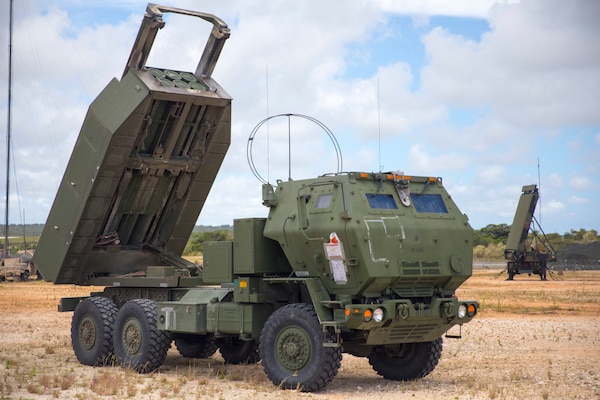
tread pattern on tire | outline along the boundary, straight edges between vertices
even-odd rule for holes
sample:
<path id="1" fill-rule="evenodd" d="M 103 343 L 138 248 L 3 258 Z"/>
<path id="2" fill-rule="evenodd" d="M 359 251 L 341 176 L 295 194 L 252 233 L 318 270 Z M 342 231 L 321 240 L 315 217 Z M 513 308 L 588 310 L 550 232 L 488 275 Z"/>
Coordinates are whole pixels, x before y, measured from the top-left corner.
<path id="1" fill-rule="evenodd" d="M 123 306 L 118 314 L 114 337 L 115 343 L 115 350 L 119 362 L 122 366 L 131 368 L 140 373 L 146 373 L 151 372 L 159 368 L 163 363 L 165 359 L 171 343 L 171 339 L 167 332 L 158 330 L 156 323 L 157 306 L 155 301 L 147 299 L 135 299 L 128 302 Z M 144 337 L 145 345 L 141 350 L 142 352 L 132 357 L 125 353 L 120 343 L 122 323 L 127 319 L 123 311 L 128 312 L 131 307 L 138 307 L 145 317 L 145 320 L 140 322 L 143 328 L 147 328 L 149 332 L 144 332 Z M 136 313 L 132 309 L 131 313 Z"/>
<path id="2" fill-rule="evenodd" d="M 218 341 L 219 349 L 221 355 L 226 363 L 235 365 L 238 364 L 256 364 L 261 360 L 260 357 L 258 344 L 253 340 L 245 341 L 235 338 L 231 338 L 229 339 L 222 339 Z"/>
<path id="3" fill-rule="evenodd" d="M 278 366 L 277 357 L 273 354 L 276 350 L 270 346 L 274 343 L 265 343 L 263 337 L 275 336 L 281 319 L 287 319 L 292 315 L 297 316 L 299 321 L 312 321 L 312 332 L 308 332 L 313 337 L 323 338 L 323 332 L 313 305 L 302 303 L 293 303 L 285 306 L 275 311 L 268 319 L 263 329 L 259 346 L 260 356 L 263 361 L 263 367 L 269 378 L 274 384 L 284 389 L 299 390 L 306 392 L 319 391 L 325 387 L 335 378 L 341 365 L 342 355 L 340 347 L 321 347 L 324 356 L 318 369 L 318 375 L 313 377 L 310 381 L 302 382 L 300 376 L 302 372 L 298 374 L 285 371 Z M 324 339 L 328 342 L 334 343 L 334 333 L 328 331 Z M 267 364 L 273 364 L 272 370 Z M 323 346 L 320 339 L 318 346 Z"/>
<path id="4" fill-rule="evenodd" d="M 81 307 L 78 312 L 76 307 L 71 323 L 71 334 L 72 346 L 76 356 L 80 363 L 84 365 L 95 366 L 104 366 L 110 364 L 113 360 L 114 356 L 113 339 L 113 332 L 118 310 L 117 306 L 111 299 L 103 297 L 88 297 L 81 302 L 77 307 Z M 94 309 L 86 310 L 92 306 L 99 314 L 101 318 L 100 322 L 102 325 L 102 334 L 101 343 L 96 355 L 91 358 L 92 354 L 83 350 L 78 342 L 79 317 L 84 317 L 78 313 L 91 313 Z"/>
<path id="5" fill-rule="evenodd" d="M 214 354 L 218 348 L 214 336 L 211 334 L 200 335 L 188 334 L 174 334 L 174 343 L 181 356 L 188 358 L 196 358 L 201 359 L 208 358 Z"/>
<path id="6" fill-rule="evenodd" d="M 398 359 L 395 363 L 391 357 L 391 362 L 387 362 L 386 358 L 376 353 L 376 349 L 369 357 L 369 363 L 377 373 L 385 379 L 399 381 L 406 381 L 419 379 L 425 377 L 435 369 L 440 359 L 443 347 L 443 341 L 441 337 L 432 342 L 420 343 L 413 344 L 419 348 L 415 356 L 408 359 Z"/>

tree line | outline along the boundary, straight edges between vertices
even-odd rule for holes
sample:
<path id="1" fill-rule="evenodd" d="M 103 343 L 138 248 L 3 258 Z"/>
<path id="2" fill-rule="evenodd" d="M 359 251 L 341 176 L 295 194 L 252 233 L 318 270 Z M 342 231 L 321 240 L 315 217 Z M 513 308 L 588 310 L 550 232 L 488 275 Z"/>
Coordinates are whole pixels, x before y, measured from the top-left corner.
<path id="1" fill-rule="evenodd" d="M 473 238 L 474 248 L 474 256 L 480 258 L 503 258 L 503 254 L 508 236 L 510 232 L 511 226 L 506 224 L 490 224 L 478 230 L 474 230 Z M 597 230 L 589 230 L 582 229 L 576 230 L 572 230 L 561 235 L 557 233 L 546 234 L 546 236 L 555 251 L 562 247 L 574 244 L 585 244 L 600 241 Z M 206 241 L 220 241 L 233 240 L 233 233 L 230 227 L 226 229 L 208 230 L 193 232 L 185 249 L 184 255 L 199 255 L 203 250 L 203 243 Z M 529 239 L 533 239 L 533 233 L 529 233 Z"/>
<path id="2" fill-rule="evenodd" d="M 510 232 L 511 226 L 506 224 L 490 224 L 478 230 L 474 230 L 473 240 L 474 246 L 473 254 L 475 258 L 482 259 L 503 259 L 504 250 Z M 572 229 L 564 234 L 552 233 L 546 234 L 546 238 L 556 252 L 561 248 L 577 244 L 587 244 L 599 241 L 598 231 L 582 229 L 576 230 Z M 532 241 L 535 233 L 529 232 L 527 240 Z M 541 232 L 535 231 L 540 236 Z"/>
<path id="3" fill-rule="evenodd" d="M 598 231 L 582 229 L 576 230 L 572 229 L 564 234 L 552 233 L 546 234 L 546 236 L 556 250 L 561 247 L 574 244 L 585 244 L 594 242 L 599 240 Z M 502 244 L 506 244 L 507 239 L 510 232 L 511 226 L 506 224 L 490 224 L 478 230 L 474 230 L 474 235 L 473 240 L 474 246 L 482 245 L 484 246 Z"/>
<path id="4" fill-rule="evenodd" d="M 480 258 L 502 258 L 506 242 L 512 226 L 505 224 L 490 224 L 473 232 L 474 256 Z M 196 226 L 191 234 L 183 255 L 200 255 L 203 250 L 203 243 L 207 241 L 222 241 L 233 240 L 233 227 L 228 225 L 220 226 Z M 34 249 L 43 228 L 43 224 L 22 225 L 9 225 L 9 244 L 11 252 L 23 250 L 22 245 L 27 242 L 27 249 Z M 577 230 L 573 229 L 563 234 L 553 233 L 545 234 L 556 251 L 562 247 L 577 244 L 586 244 L 599 241 L 598 231 L 582 229 Z M 3 238 L 0 238 L 0 246 L 3 246 Z M 25 242 L 23 235 L 24 231 L 27 235 Z M 530 239 L 534 236 L 530 233 Z"/>
<path id="5" fill-rule="evenodd" d="M 219 229 L 213 230 L 196 231 L 192 233 L 184 250 L 183 256 L 196 256 L 202 254 L 203 250 L 203 246 L 204 242 L 217 241 L 229 241 L 233 240 L 233 231 L 230 229 Z"/>

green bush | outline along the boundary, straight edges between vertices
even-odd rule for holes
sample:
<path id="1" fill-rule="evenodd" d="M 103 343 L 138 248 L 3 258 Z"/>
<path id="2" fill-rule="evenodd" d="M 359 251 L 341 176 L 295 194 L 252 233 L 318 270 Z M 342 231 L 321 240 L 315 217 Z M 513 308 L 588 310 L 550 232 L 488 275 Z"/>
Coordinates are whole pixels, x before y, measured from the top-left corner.
<path id="1" fill-rule="evenodd" d="M 195 256 L 201 254 L 203 250 L 203 246 L 204 242 L 217 241 L 224 241 L 233 240 L 233 232 L 226 230 L 214 230 L 216 231 L 193 232 L 184 250 L 183 255 L 186 256 Z"/>

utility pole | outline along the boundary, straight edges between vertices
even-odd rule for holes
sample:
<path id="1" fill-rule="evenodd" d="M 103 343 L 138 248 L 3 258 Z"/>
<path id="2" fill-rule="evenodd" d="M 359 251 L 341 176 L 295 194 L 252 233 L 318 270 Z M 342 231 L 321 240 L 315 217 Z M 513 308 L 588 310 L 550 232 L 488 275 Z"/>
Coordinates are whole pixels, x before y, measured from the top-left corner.
<path id="1" fill-rule="evenodd" d="M 9 23 L 9 34 L 8 57 L 8 95 L 7 118 L 6 155 L 6 192 L 5 215 L 5 226 L 4 247 L 2 265 L 4 265 L 4 260 L 8 255 L 8 237 L 9 215 L 9 188 L 11 141 L 11 123 L 12 87 L 12 46 L 13 24 L 13 0 L 10 0 Z"/>

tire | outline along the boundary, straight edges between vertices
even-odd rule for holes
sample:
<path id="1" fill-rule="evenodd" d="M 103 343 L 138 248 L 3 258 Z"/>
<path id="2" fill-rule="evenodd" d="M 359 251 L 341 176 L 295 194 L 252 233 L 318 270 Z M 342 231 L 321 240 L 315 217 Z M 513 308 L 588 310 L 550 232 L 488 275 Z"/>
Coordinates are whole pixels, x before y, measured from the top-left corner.
<path id="1" fill-rule="evenodd" d="M 30 274 L 28 270 L 24 270 L 20 275 L 21 282 L 22 281 L 29 281 Z"/>
<path id="2" fill-rule="evenodd" d="M 219 350 L 226 364 L 257 364 L 260 360 L 259 347 L 255 340 L 244 341 L 238 338 L 225 338 L 218 341 Z"/>
<path id="3" fill-rule="evenodd" d="M 543 281 L 547 280 L 547 266 L 545 262 L 541 262 L 540 265 L 540 279 Z"/>
<path id="4" fill-rule="evenodd" d="M 432 342 L 414 343 L 410 343 L 393 346 L 378 346 L 374 348 L 368 358 L 371 365 L 375 371 L 385 379 L 399 381 L 406 381 L 419 379 L 428 375 L 437 365 L 441 356 L 442 350 L 442 338 L 439 338 Z"/>
<path id="5" fill-rule="evenodd" d="M 508 276 L 507 280 L 514 280 L 515 270 L 515 268 L 512 263 L 509 263 L 507 268 Z"/>
<path id="6" fill-rule="evenodd" d="M 102 366 L 111 363 L 113 359 L 113 331 L 118 309 L 114 302 L 110 299 L 103 297 L 89 297 L 80 302 L 75 309 L 72 319 L 71 328 L 71 336 L 72 346 L 76 356 L 80 363 L 84 365 L 95 366 Z"/>
<path id="7" fill-rule="evenodd" d="M 130 368 L 140 373 L 147 373 L 158 369 L 164 362 L 171 340 L 167 332 L 158 330 L 156 324 L 156 302 L 148 299 L 137 299 L 126 302 L 117 315 L 114 332 L 114 350 L 119 364 L 126 368 Z"/>
<path id="8" fill-rule="evenodd" d="M 216 352 L 217 348 L 214 336 L 211 334 L 200 335 L 190 334 L 180 334 L 182 333 L 173 335 L 176 348 L 183 357 L 190 358 L 207 358 L 211 356 Z"/>
<path id="9" fill-rule="evenodd" d="M 323 341 L 334 343 L 333 333 L 327 331 L 325 335 L 312 305 L 299 303 L 287 305 L 275 311 L 267 320 L 261 333 L 259 349 L 263 367 L 268 377 L 275 385 L 284 389 L 301 390 L 305 392 L 311 392 L 320 390 L 327 386 L 336 376 L 341 365 L 342 354 L 340 347 L 323 347 Z"/>

